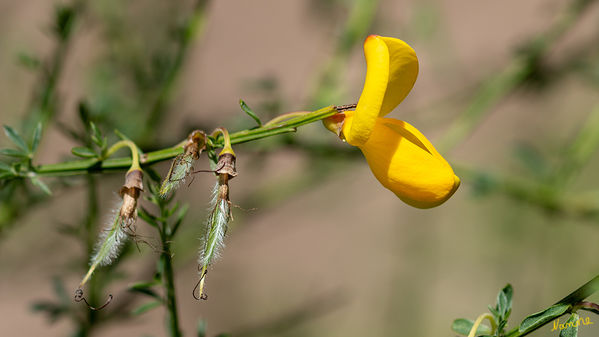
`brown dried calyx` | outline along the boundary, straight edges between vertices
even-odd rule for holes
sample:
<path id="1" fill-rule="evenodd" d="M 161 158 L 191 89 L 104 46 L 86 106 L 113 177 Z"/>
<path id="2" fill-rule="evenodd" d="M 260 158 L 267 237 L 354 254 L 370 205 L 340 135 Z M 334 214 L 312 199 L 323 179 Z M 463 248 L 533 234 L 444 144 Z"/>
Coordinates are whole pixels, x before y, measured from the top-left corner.
<path id="1" fill-rule="evenodd" d="M 141 170 L 138 169 L 127 172 L 125 183 L 120 189 L 119 193 L 123 199 L 123 203 L 119 212 L 119 216 L 126 225 L 131 225 L 136 220 L 137 214 L 136 210 L 137 208 L 137 200 L 143 190 L 143 174 Z"/>
<path id="2" fill-rule="evenodd" d="M 188 136 L 187 141 L 184 147 L 184 151 L 185 155 L 190 155 L 195 160 L 199 159 L 201 153 L 206 147 L 206 135 L 203 131 L 195 130 Z"/>
<path id="3" fill-rule="evenodd" d="M 229 180 L 233 178 L 233 177 L 237 176 L 236 165 L 236 158 L 234 154 L 226 152 L 221 154 L 218 159 L 216 167 L 215 173 L 219 175 L 227 175 Z"/>

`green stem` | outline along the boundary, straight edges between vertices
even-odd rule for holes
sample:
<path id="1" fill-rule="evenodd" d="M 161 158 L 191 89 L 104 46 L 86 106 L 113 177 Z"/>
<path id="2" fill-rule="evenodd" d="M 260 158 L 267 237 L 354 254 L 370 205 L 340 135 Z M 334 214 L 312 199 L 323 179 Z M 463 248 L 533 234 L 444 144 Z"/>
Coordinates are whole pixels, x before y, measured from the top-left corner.
<path id="1" fill-rule="evenodd" d="M 291 112 L 280 115 L 272 119 L 263 125 L 266 126 L 272 126 L 282 122 L 282 121 L 297 117 L 302 116 L 310 112 L 306 111 L 299 111 L 297 112 Z"/>
<path id="2" fill-rule="evenodd" d="M 599 291 L 599 274 L 592 279 L 576 290 L 555 304 L 566 304 L 570 305 L 570 309 L 560 316 L 559 317 L 570 313 L 573 307 L 581 302 L 585 299 L 598 291 Z M 506 333 L 505 337 L 522 337 L 529 334 L 534 331 L 547 324 L 548 324 L 554 320 L 552 320 L 535 328 L 535 329 L 524 332 L 520 332 L 518 327 L 515 328 Z"/>
<path id="3" fill-rule="evenodd" d="M 591 280 L 567 296 L 558 302 L 556 303 L 573 305 L 577 304 L 593 294 L 599 290 L 599 274 Z"/>
<path id="4" fill-rule="evenodd" d="M 162 275 L 165 292 L 165 303 L 167 311 L 167 326 L 171 337 L 177 337 L 182 336 L 179 326 L 174 279 L 174 273 L 172 263 L 172 255 L 170 247 L 172 239 L 170 227 L 164 222 L 162 222 L 162 227 L 160 231 L 160 235 L 162 243 L 162 252 L 160 258 L 164 269 Z"/>
<path id="5" fill-rule="evenodd" d="M 157 98 L 152 107 L 149 113 L 142 138 L 145 141 L 153 137 L 154 130 L 162 122 L 162 118 L 166 109 L 171 101 L 176 84 L 190 47 L 196 37 L 201 30 L 205 21 L 204 16 L 206 7 L 209 1 L 207 0 L 198 0 L 195 4 L 192 12 L 185 25 L 180 32 L 179 41 L 172 65 L 167 71 L 165 80 L 158 93 Z"/>
<path id="6" fill-rule="evenodd" d="M 55 116 L 55 107 L 57 103 L 56 89 L 60 78 L 63 72 L 64 65 L 71 42 L 75 23 L 84 10 L 85 4 L 85 0 L 75 0 L 69 7 L 72 9 L 71 26 L 66 35 L 57 37 L 57 44 L 52 55 L 40 68 L 41 77 L 40 84 L 33 98 L 23 123 L 24 124 L 23 131 L 27 133 L 34 128 L 37 123 L 40 121 L 44 129 Z"/>
<path id="7" fill-rule="evenodd" d="M 35 173 L 39 176 L 57 176 L 78 175 L 87 173 L 126 169 L 132 166 L 132 161 L 131 157 L 122 157 L 103 160 L 95 158 L 53 164 L 41 165 L 35 167 Z M 273 126 L 265 126 L 258 128 L 245 130 L 230 134 L 230 140 L 232 145 L 256 140 L 285 133 L 295 132 L 297 127 L 318 121 L 336 114 L 337 110 L 335 106 L 330 106 L 290 119 L 279 125 Z M 171 159 L 183 152 L 182 143 L 172 147 L 151 152 L 145 153 L 143 157 L 139 163 L 144 166 Z M 214 146 L 219 147 L 223 145 L 222 141 L 215 142 Z M 26 175 L 28 173 L 23 173 L 22 176 Z"/>

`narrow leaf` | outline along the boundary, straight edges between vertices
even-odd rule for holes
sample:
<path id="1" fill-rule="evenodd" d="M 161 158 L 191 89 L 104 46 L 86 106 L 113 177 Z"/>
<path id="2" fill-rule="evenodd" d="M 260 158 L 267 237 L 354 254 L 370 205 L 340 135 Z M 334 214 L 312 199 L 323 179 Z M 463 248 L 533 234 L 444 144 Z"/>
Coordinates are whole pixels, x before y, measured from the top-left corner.
<path id="1" fill-rule="evenodd" d="M 171 235 L 174 236 L 181 224 L 189 208 L 189 204 L 185 204 L 179 211 L 177 215 L 176 220 L 172 227 Z"/>
<path id="2" fill-rule="evenodd" d="M 80 101 L 78 105 L 78 111 L 80 119 L 83 125 L 86 129 L 88 132 L 90 129 L 90 122 L 91 124 L 90 117 L 90 111 L 88 104 L 84 101 Z"/>
<path id="3" fill-rule="evenodd" d="M 48 186 L 39 179 L 38 177 L 34 176 L 30 178 L 30 179 L 33 185 L 34 185 L 39 188 L 48 195 L 52 195 L 52 193 Z"/>
<path id="4" fill-rule="evenodd" d="M 504 292 L 502 290 L 500 293 L 499 291 L 497 302 L 498 310 L 502 317 L 504 316 L 508 309 L 507 308 L 508 303 L 507 302 L 507 298 Z"/>
<path id="5" fill-rule="evenodd" d="M 136 289 L 145 288 L 149 288 L 160 284 L 160 281 L 158 280 L 153 280 L 151 281 L 144 281 L 135 283 L 129 286 L 130 289 Z"/>
<path id="6" fill-rule="evenodd" d="M 93 158 L 97 157 L 97 155 L 92 149 L 85 147 L 75 147 L 71 149 L 72 154 L 79 157 L 86 158 Z"/>
<path id="7" fill-rule="evenodd" d="M 138 207 L 138 213 L 137 213 L 140 218 L 150 225 L 157 228 L 158 227 L 157 218 L 151 214 L 145 209 L 142 207 Z"/>
<path id="8" fill-rule="evenodd" d="M 579 320 L 579 315 L 576 313 L 572 313 L 569 319 L 566 321 L 565 325 L 566 329 L 560 330 L 559 337 L 577 337 L 578 333 L 578 327 L 580 323 Z"/>
<path id="9" fill-rule="evenodd" d="M 500 314 L 495 308 L 490 305 L 489 304 L 488 308 L 492 315 L 498 320 L 500 319 Z"/>
<path id="10" fill-rule="evenodd" d="M 95 123 L 91 122 L 90 121 L 91 134 L 91 138 L 94 143 L 100 148 L 104 148 L 106 144 L 106 139 L 102 137 L 102 135 L 98 128 L 96 127 Z"/>
<path id="11" fill-rule="evenodd" d="M 30 70 L 36 70 L 42 62 L 36 56 L 23 52 L 22 52 L 18 54 L 18 61 L 21 65 Z"/>
<path id="12" fill-rule="evenodd" d="M 162 305 L 162 302 L 158 301 L 152 301 L 141 305 L 133 310 L 131 311 L 132 315 L 140 315 L 144 313 L 161 305 Z"/>
<path id="13" fill-rule="evenodd" d="M 129 291 L 140 293 L 154 298 L 157 300 L 162 301 L 162 297 L 157 293 L 153 290 L 151 288 L 160 284 L 161 284 L 160 278 L 159 280 L 155 280 L 147 282 L 139 282 L 134 284 L 129 287 Z"/>
<path id="14" fill-rule="evenodd" d="M 239 103 L 242 110 L 253 119 L 255 120 L 259 127 L 262 126 L 262 123 L 260 119 L 253 111 L 244 101 L 240 99 Z"/>
<path id="15" fill-rule="evenodd" d="M 42 124 L 43 123 L 39 122 L 36 127 L 33 134 L 31 148 L 31 152 L 34 153 L 37 149 L 38 148 L 42 133 Z"/>
<path id="16" fill-rule="evenodd" d="M 13 171 L 11 166 L 5 163 L 1 162 L 0 163 L 0 171 L 3 171 L 12 173 Z"/>
<path id="17" fill-rule="evenodd" d="M 28 154 L 27 153 L 22 151 L 23 150 L 9 149 L 0 149 L 0 154 L 7 156 L 14 157 L 23 158 L 27 158 L 28 156 Z"/>
<path id="18" fill-rule="evenodd" d="M 462 335 L 468 335 L 474 324 L 474 321 L 466 319 L 460 318 L 462 319 L 456 319 L 452 324 L 451 329 L 455 332 Z M 480 324 L 477 329 L 476 336 L 490 334 L 492 333 L 492 329 L 488 326 L 484 324 Z"/>
<path id="19" fill-rule="evenodd" d="M 4 124 L 4 129 L 5 133 L 10 140 L 22 150 L 27 153 L 29 149 L 25 142 L 17 132 L 17 131 L 12 128 L 12 127 L 5 125 Z"/>
<path id="20" fill-rule="evenodd" d="M 149 288 L 130 288 L 129 290 L 133 292 L 139 293 L 154 298 L 158 300 L 162 300 L 162 299 L 158 293 L 157 293 L 153 290 Z"/>
<path id="21" fill-rule="evenodd" d="M 519 333 L 525 333 L 531 331 L 556 318 L 560 316 L 566 312 L 570 307 L 570 305 L 564 304 L 556 304 L 547 309 L 537 313 L 531 315 L 525 318 L 522 322 L 519 327 Z"/>

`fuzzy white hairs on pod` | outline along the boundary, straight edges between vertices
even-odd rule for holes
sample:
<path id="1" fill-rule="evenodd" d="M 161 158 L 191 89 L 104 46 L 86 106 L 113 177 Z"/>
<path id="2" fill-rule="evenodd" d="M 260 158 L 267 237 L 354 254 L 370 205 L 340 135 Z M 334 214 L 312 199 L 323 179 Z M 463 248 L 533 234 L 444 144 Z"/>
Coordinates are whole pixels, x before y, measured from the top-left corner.
<path id="1" fill-rule="evenodd" d="M 163 182 L 160 191 L 160 196 L 165 198 L 169 195 L 171 191 L 175 190 L 186 180 L 189 175 L 192 168 L 193 162 L 193 156 L 186 154 L 176 157 L 174 161 L 167 177 Z"/>
<path id="2" fill-rule="evenodd" d="M 120 218 L 119 213 L 120 206 L 112 213 L 111 221 L 107 222 L 106 226 L 100 233 L 98 242 L 95 249 L 95 252 L 91 260 L 91 265 L 98 265 L 103 266 L 111 264 L 118 256 L 121 248 L 128 236 L 123 229 L 122 219 Z"/>
<path id="3" fill-rule="evenodd" d="M 213 196 L 210 205 L 210 210 L 211 212 L 206 222 L 207 230 L 206 234 L 203 240 L 203 249 L 200 253 L 199 264 L 202 266 L 208 266 L 212 260 L 218 257 L 220 252 L 224 246 L 224 240 L 225 234 L 230 217 L 230 206 L 229 201 L 221 197 L 219 192 L 220 184 L 216 183 L 213 192 Z"/>

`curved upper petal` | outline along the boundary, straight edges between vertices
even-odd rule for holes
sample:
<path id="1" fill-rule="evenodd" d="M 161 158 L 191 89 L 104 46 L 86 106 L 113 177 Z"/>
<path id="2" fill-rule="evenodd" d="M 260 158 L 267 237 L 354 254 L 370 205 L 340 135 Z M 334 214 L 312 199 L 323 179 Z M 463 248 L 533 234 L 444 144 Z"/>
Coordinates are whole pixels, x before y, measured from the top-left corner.
<path id="1" fill-rule="evenodd" d="M 365 144 L 372 132 L 377 118 L 386 115 L 391 111 L 408 95 L 416 80 L 418 73 L 418 61 L 414 50 L 407 44 L 401 40 L 393 38 L 370 35 L 364 43 L 364 50 L 367 66 L 367 72 L 363 90 L 357 106 L 352 128 L 345 132 L 346 140 L 351 144 L 357 146 Z"/>
<path id="2" fill-rule="evenodd" d="M 389 118 L 378 118 L 375 123 L 374 131 L 366 143 L 359 146 L 366 158 L 373 173 L 382 185 L 392 191 L 403 201 L 412 206 L 419 208 L 429 208 L 437 206 L 446 201 L 459 187 L 460 181 L 448 163 L 435 149 L 432 145 L 416 128 L 405 122 Z M 345 118 L 352 120 L 351 114 Z"/>

